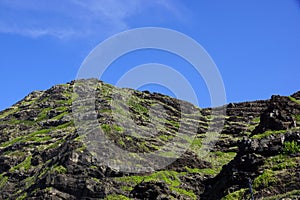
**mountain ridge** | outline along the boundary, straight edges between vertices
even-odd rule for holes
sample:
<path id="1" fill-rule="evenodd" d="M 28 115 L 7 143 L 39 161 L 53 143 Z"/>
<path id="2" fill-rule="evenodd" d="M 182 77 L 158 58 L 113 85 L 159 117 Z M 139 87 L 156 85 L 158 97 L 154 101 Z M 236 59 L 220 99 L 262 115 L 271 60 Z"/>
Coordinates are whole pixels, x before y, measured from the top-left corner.
<path id="1" fill-rule="evenodd" d="M 201 109 L 187 102 L 156 93 L 134 91 L 130 89 L 120 89 L 97 80 L 95 105 L 97 120 L 108 138 L 119 148 L 135 153 L 148 153 L 155 152 L 174 138 L 181 128 L 188 135 L 195 136 L 191 138 L 183 138 L 190 147 L 178 158 L 171 154 L 161 154 L 159 158 L 175 160 L 163 168 L 145 173 L 122 172 L 108 166 L 96 159 L 88 144 L 78 132 L 72 115 L 74 99 L 74 81 L 66 84 L 57 85 L 45 91 L 34 91 L 11 107 L 0 112 L 0 199 L 167 199 L 249 199 L 251 195 L 249 191 L 249 182 L 253 189 L 254 198 L 288 198 L 299 199 L 300 191 L 299 179 L 300 153 L 300 91 L 288 97 L 274 95 L 268 100 L 225 104 L 226 112 L 224 116 L 211 117 L 212 108 Z M 217 123 L 223 117 L 225 121 L 221 133 L 205 160 L 199 153 L 211 124 Z M 183 112 L 184 108 L 199 113 L 194 115 Z M 155 135 L 151 130 L 153 122 L 158 131 Z M 152 117 L 151 112 L 155 113 L 156 119 Z M 156 105 L 160 109 L 152 110 Z M 135 127 L 130 126 L 134 121 Z M 184 116 L 187 120 L 181 121 Z"/>

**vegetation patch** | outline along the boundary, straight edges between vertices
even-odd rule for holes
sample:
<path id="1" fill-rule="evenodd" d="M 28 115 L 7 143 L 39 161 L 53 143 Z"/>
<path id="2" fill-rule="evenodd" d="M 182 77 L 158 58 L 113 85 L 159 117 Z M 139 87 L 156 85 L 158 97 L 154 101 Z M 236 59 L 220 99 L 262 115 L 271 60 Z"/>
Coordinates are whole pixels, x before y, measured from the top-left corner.
<path id="1" fill-rule="evenodd" d="M 278 170 L 283 170 L 295 167 L 297 166 L 297 158 L 294 157 L 292 158 L 287 155 L 283 155 L 281 154 L 270 158 L 265 161 L 265 167 L 271 169 L 275 171 Z"/>
<path id="2" fill-rule="evenodd" d="M 229 163 L 232 159 L 233 160 L 237 153 L 235 152 L 225 152 L 218 151 L 214 152 L 211 152 L 206 160 L 212 164 L 212 168 L 217 172 L 215 173 L 219 173 L 224 165 Z"/>
<path id="3" fill-rule="evenodd" d="M 102 130 L 106 133 L 112 133 L 114 131 L 118 132 L 122 132 L 125 130 L 121 127 L 116 125 L 104 124 L 102 124 L 101 126 Z"/>
<path id="4" fill-rule="evenodd" d="M 20 109 L 17 107 L 12 107 L 9 109 L 7 109 L 1 112 L 0 113 L 0 119 L 4 118 L 18 111 Z"/>
<path id="5" fill-rule="evenodd" d="M 68 114 L 68 112 L 66 111 L 62 113 L 52 118 L 52 119 L 59 120 L 64 117 L 64 116 Z"/>
<path id="6" fill-rule="evenodd" d="M 36 177 L 34 176 L 30 176 L 28 177 L 24 180 L 21 181 L 24 183 L 25 183 L 25 187 L 28 188 L 33 185 L 36 181 Z"/>
<path id="7" fill-rule="evenodd" d="M 6 184 L 8 180 L 8 177 L 3 175 L 4 174 L 0 174 L 0 189 L 2 189 Z"/>
<path id="8" fill-rule="evenodd" d="M 253 188 L 258 190 L 258 189 L 262 188 L 266 188 L 271 186 L 276 183 L 276 179 L 274 171 L 267 169 L 261 174 L 261 175 L 254 179 L 253 184 Z"/>
<path id="9" fill-rule="evenodd" d="M 14 118 L 16 117 L 11 117 L 9 121 L 9 124 L 15 125 L 18 124 L 22 124 L 26 125 L 31 126 L 35 125 L 35 122 L 34 121 L 26 120 L 21 120 Z"/>
<path id="10" fill-rule="evenodd" d="M 300 100 L 297 100 L 296 98 L 289 96 L 289 99 L 294 102 L 300 104 Z"/>
<path id="11" fill-rule="evenodd" d="M 98 167 L 93 165 L 88 168 L 92 169 L 98 169 Z"/>
<path id="12" fill-rule="evenodd" d="M 202 138 L 194 138 L 194 139 L 190 147 L 191 149 L 192 150 L 196 152 L 201 148 L 202 144 Z"/>
<path id="13" fill-rule="evenodd" d="M 206 175 L 215 175 L 219 172 L 217 170 L 209 168 L 202 169 L 194 168 L 193 169 L 188 167 L 185 167 L 187 171 L 187 172 L 192 173 L 196 173 Z"/>
<path id="14" fill-rule="evenodd" d="M 131 200 L 129 198 L 123 195 L 117 194 L 111 194 L 113 195 L 109 195 L 104 198 L 104 200 Z"/>
<path id="15" fill-rule="evenodd" d="M 171 188 L 171 189 L 181 195 L 187 196 L 186 197 L 186 199 L 191 199 L 196 200 L 197 198 L 197 196 L 193 193 L 194 192 L 190 190 L 186 190 L 181 188 L 172 187 L 174 188 Z"/>
<path id="16" fill-rule="evenodd" d="M 269 136 L 275 134 L 273 135 L 279 134 L 283 134 L 287 132 L 287 130 L 281 130 L 275 131 L 269 130 L 267 131 L 266 131 L 263 133 L 255 135 L 254 135 L 250 138 L 257 139 L 261 139 Z"/>
<path id="17" fill-rule="evenodd" d="M 48 112 L 53 108 L 44 108 L 41 112 L 41 114 L 40 112 L 36 121 L 38 122 L 44 120 L 48 118 L 47 113 L 48 115 Z"/>
<path id="18" fill-rule="evenodd" d="M 139 101 L 135 99 L 130 99 L 128 102 L 129 106 L 135 111 L 140 114 L 146 114 L 148 113 L 148 109 L 142 105 L 141 106 L 141 102 L 137 102 Z"/>
<path id="19" fill-rule="evenodd" d="M 300 190 L 295 190 L 288 192 L 284 194 L 281 194 L 269 197 L 265 197 L 264 199 L 266 200 L 270 200 L 287 199 L 287 200 L 290 199 L 296 199 L 298 198 L 300 194 Z"/>
<path id="20" fill-rule="evenodd" d="M 15 200 L 22 200 L 26 199 L 27 195 L 26 191 L 25 193 L 24 193 Z"/>
<path id="21" fill-rule="evenodd" d="M 27 157 L 26 158 L 24 161 L 10 169 L 10 172 L 13 172 L 17 170 L 26 171 L 28 171 L 30 169 L 31 165 L 31 161 L 32 155 L 31 155 Z"/>
<path id="22" fill-rule="evenodd" d="M 4 147 L 4 148 L 16 143 L 22 141 L 23 137 L 18 137 L 16 138 L 15 138 L 9 141 L 2 143 L 1 143 L 0 147 Z"/>
<path id="23" fill-rule="evenodd" d="M 176 158 L 178 156 L 176 152 L 172 151 L 161 151 L 157 153 L 159 154 L 158 155 L 163 157 L 172 158 Z"/>
<path id="24" fill-rule="evenodd" d="M 259 123 L 260 121 L 260 117 L 257 117 L 252 120 L 252 121 L 256 123 Z"/>
<path id="25" fill-rule="evenodd" d="M 74 122 L 72 121 L 66 123 L 53 128 L 51 129 L 53 130 L 66 129 L 64 128 L 73 127 L 74 126 Z"/>
<path id="26" fill-rule="evenodd" d="M 296 115 L 294 116 L 296 121 L 296 122 L 300 123 L 300 115 Z"/>
<path id="27" fill-rule="evenodd" d="M 230 193 L 221 199 L 224 200 L 240 200 L 244 199 L 244 196 L 247 191 L 247 189 L 243 188 L 234 192 Z"/>
<path id="28" fill-rule="evenodd" d="M 68 171 L 67 170 L 64 166 L 60 165 L 59 166 L 55 166 L 53 169 L 53 172 L 55 172 L 59 174 L 64 174 Z"/>
<path id="29" fill-rule="evenodd" d="M 173 120 L 170 120 L 166 122 L 168 123 L 174 127 L 178 129 L 180 126 L 179 122 Z"/>
<path id="30" fill-rule="evenodd" d="M 63 139 L 61 139 L 49 145 L 45 148 L 45 150 L 52 149 L 56 148 L 64 142 L 66 141 Z"/>
<path id="31" fill-rule="evenodd" d="M 284 142 L 284 146 L 283 153 L 286 154 L 292 154 L 300 152 L 300 146 L 296 141 L 292 141 L 290 142 Z"/>
<path id="32" fill-rule="evenodd" d="M 175 137 L 171 135 L 167 135 L 163 134 L 161 135 L 159 135 L 158 138 L 163 141 L 166 142 L 167 142 L 173 138 Z"/>
<path id="33" fill-rule="evenodd" d="M 76 149 L 77 152 L 83 153 L 84 151 L 84 150 L 88 149 L 87 148 L 83 143 L 82 146 Z"/>
<path id="34" fill-rule="evenodd" d="M 133 190 L 133 187 L 128 186 L 124 185 L 122 185 L 121 188 L 122 191 L 129 192 Z"/>
<path id="35" fill-rule="evenodd" d="M 130 186 L 127 187 L 133 186 L 138 184 L 142 182 L 158 181 L 162 181 L 169 185 L 171 190 L 181 195 L 185 195 L 187 199 L 197 199 L 196 195 L 191 191 L 186 190 L 182 188 L 180 188 L 181 183 L 180 176 L 183 176 L 187 174 L 186 172 L 166 171 L 159 171 L 150 175 L 140 176 L 130 176 L 118 178 L 115 179 L 121 182 L 129 183 Z"/>

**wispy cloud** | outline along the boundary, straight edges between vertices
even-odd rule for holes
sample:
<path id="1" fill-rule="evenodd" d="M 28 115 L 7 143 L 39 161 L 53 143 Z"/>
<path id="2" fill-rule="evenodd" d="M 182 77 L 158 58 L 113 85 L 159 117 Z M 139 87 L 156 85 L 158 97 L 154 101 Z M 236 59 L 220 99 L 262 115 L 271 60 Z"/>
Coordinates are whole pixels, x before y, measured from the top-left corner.
<path id="1" fill-rule="evenodd" d="M 18 0 L 2 0 L 0 3 L 0 32 L 5 33 L 17 34 L 31 37 L 52 36 L 62 39 L 66 38 L 66 39 L 90 36 L 94 34 L 110 34 L 130 28 L 130 19 L 144 15 L 147 10 L 149 14 L 149 9 L 158 9 L 163 10 L 166 15 L 172 15 L 180 18 L 180 11 L 176 6 L 175 1 L 161 0 L 144 1 L 140 0 L 67 0 L 63 1 L 55 0 L 48 1 L 42 0 L 30 0 L 26 1 Z"/>

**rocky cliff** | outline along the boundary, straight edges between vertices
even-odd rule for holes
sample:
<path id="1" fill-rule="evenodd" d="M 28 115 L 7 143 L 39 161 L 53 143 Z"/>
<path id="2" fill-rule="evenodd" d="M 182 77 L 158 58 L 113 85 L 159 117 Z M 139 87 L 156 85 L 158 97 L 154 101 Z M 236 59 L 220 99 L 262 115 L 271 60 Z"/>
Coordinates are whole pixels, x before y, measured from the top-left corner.
<path id="1" fill-rule="evenodd" d="M 153 169 L 149 171 L 134 171 L 118 169 L 109 165 L 98 154 L 107 150 L 103 142 L 100 153 L 91 149 L 93 142 L 86 139 L 94 131 L 86 124 L 79 126 L 73 117 L 89 120 L 90 116 L 84 115 L 85 104 L 74 104 L 77 98 L 84 94 L 84 88 L 78 87 L 79 94 L 74 91 L 74 82 L 55 86 L 45 91 L 35 91 L 16 104 L 0 113 L 0 199 L 143 199 L 252 199 L 300 199 L 300 91 L 288 97 L 282 96 L 273 96 L 268 100 L 240 103 L 231 103 L 225 106 L 226 112 L 217 116 L 213 116 L 213 109 L 200 109 L 186 102 L 156 93 L 134 91 L 129 89 L 119 89 L 98 80 L 95 88 L 94 115 L 99 127 L 111 143 L 117 148 L 141 155 L 145 155 L 159 150 L 176 137 L 178 132 L 184 133 L 178 142 L 171 145 L 189 144 L 179 158 L 173 154 L 170 148 L 158 155 L 161 161 L 172 161 L 163 168 L 154 168 L 160 164 L 155 160 L 149 161 L 136 158 L 142 165 L 148 162 Z M 201 150 L 208 135 L 215 135 L 212 124 L 218 124 L 220 118 L 225 120 L 219 136 L 210 141 L 212 147 L 207 155 L 203 156 Z M 74 113 L 74 105 L 83 112 Z M 114 155 L 119 159 L 123 155 Z"/>

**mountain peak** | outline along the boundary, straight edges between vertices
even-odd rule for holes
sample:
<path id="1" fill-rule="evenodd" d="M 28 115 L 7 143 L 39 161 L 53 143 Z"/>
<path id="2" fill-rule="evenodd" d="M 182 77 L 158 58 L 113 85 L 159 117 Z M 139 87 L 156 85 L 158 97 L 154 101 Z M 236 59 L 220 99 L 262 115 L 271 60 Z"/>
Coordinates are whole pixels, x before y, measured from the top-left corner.
<path id="1" fill-rule="evenodd" d="M 94 79 L 89 81 L 91 85 L 87 87 L 85 79 L 55 86 L 45 91 L 34 91 L 11 107 L 0 112 L 0 199 L 7 199 L 169 199 L 250 199 L 250 185 L 255 199 L 267 197 L 277 198 L 298 198 L 300 193 L 300 127 L 300 116 L 299 91 L 290 97 L 274 96 L 268 100 L 231 104 L 218 108 L 218 115 L 214 115 L 214 108 L 201 109 L 187 102 L 156 93 L 145 92 L 118 88 Z"/>

